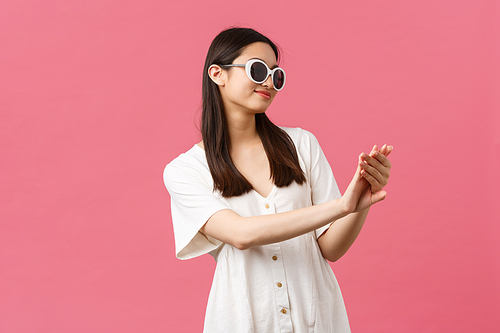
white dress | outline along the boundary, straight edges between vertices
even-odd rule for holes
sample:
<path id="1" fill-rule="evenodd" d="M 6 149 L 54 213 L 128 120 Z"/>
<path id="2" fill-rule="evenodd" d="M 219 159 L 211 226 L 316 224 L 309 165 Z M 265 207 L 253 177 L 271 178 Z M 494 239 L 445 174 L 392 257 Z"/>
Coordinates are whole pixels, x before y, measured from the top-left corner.
<path id="1" fill-rule="evenodd" d="M 266 199 L 253 190 L 246 194 L 228 199 L 213 191 L 213 182 L 203 149 L 196 145 L 167 165 L 164 172 L 164 181 L 171 198 L 171 208 L 176 247 L 176 254 L 179 259 L 187 259 L 209 253 L 215 258 L 217 264 L 206 310 L 204 333 L 284 332 L 350 332 L 348 318 L 339 286 L 331 268 L 320 252 L 317 239 L 330 225 L 325 226 L 317 230 L 286 241 L 241 250 L 210 237 L 205 237 L 199 230 L 213 214 L 222 209 L 231 209 L 243 217 L 285 212 L 325 202 L 341 196 L 329 165 L 316 139 L 310 132 L 297 128 L 283 128 L 292 139 L 296 147 L 300 165 L 306 176 L 307 182 L 302 185 L 293 182 L 290 186 L 279 188 L 275 186 Z"/>

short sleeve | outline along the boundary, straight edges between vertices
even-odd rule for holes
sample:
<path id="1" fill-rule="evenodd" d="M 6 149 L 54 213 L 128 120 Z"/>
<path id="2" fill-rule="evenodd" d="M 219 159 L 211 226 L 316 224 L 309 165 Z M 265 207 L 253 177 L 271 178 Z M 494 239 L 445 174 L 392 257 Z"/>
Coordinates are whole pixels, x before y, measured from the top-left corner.
<path id="1" fill-rule="evenodd" d="M 313 205 L 320 204 L 336 199 L 340 198 L 341 194 L 328 161 L 322 150 L 318 141 L 314 135 L 306 130 L 302 130 L 303 132 L 301 144 L 308 147 L 308 162 L 307 172 L 310 184 L 312 201 Z M 329 228 L 331 224 L 328 224 L 316 230 L 316 237 L 318 238 Z"/>
<path id="2" fill-rule="evenodd" d="M 210 184 L 206 182 L 201 174 L 182 165 L 175 165 L 171 163 L 165 167 L 163 176 L 165 185 L 171 197 L 171 211 L 175 240 L 176 256 L 180 259 L 190 259 L 210 252 L 222 245 L 221 241 L 205 235 L 199 231 L 212 215 L 221 210 L 226 209 L 230 209 L 214 193 Z"/>

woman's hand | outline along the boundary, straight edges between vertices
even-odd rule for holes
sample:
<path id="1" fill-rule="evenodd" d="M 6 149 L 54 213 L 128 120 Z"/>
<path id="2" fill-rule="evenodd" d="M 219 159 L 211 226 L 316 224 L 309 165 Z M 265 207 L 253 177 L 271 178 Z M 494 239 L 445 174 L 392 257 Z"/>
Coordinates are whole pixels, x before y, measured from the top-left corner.
<path id="1" fill-rule="evenodd" d="M 384 145 L 380 150 L 375 145 L 369 155 L 362 153 L 359 157 L 358 167 L 355 174 L 344 195 L 341 199 L 341 206 L 343 211 L 347 214 L 354 212 L 359 212 L 384 199 L 387 193 L 382 190 L 388 181 L 391 165 L 387 157 L 393 150 L 392 146 Z"/>
<path id="2" fill-rule="evenodd" d="M 376 145 L 375 145 L 369 155 L 361 154 L 360 159 L 361 162 L 360 167 L 361 168 L 360 172 L 363 177 L 370 185 L 372 193 L 376 193 L 382 190 L 387 185 L 390 175 L 391 163 L 387 157 L 392 152 L 393 148 L 392 146 L 383 145 L 380 151 Z"/>

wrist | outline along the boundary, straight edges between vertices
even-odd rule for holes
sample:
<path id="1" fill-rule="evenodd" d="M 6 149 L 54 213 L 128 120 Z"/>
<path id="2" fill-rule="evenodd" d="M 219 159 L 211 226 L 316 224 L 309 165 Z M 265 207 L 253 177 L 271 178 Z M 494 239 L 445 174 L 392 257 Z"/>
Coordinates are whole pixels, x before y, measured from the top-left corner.
<path id="1" fill-rule="evenodd" d="M 335 206 L 334 206 L 333 210 L 335 213 L 337 219 L 340 218 L 344 217 L 348 215 L 354 211 L 356 207 L 353 207 L 349 202 L 349 200 L 346 200 L 344 196 L 340 198 L 332 201 Z"/>

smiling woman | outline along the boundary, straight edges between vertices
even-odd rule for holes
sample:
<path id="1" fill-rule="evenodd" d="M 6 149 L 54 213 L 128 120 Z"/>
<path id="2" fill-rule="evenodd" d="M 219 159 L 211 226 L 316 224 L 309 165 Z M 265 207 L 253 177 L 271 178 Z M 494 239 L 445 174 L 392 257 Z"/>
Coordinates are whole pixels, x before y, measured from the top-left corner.
<path id="1" fill-rule="evenodd" d="M 350 332 L 349 323 L 339 286 L 327 260 L 335 261 L 347 251 L 361 230 L 370 206 L 384 199 L 386 194 L 382 189 L 387 182 L 391 165 L 387 157 L 392 150 L 392 146 L 374 147 L 370 154 L 360 154 L 354 177 L 342 197 L 330 167 L 316 139 L 310 132 L 297 128 L 277 127 L 264 113 L 287 81 L 284 70 L 278 67 L 279 49 L 266 37 L 252 29 L 232 28 L 222 32 L 214 39 L 207 54 L 203 77 L 202 141 L 167 165 L 164 172 L 164 182 L 171 196 L 171 208 L 176 244 L 176 254 L 179 259 L 187 259 L 209 253 L 217 260 L 217 266 L 206 312 L 204 332 Z"/>
<path id="2" fill-rule="evenodd" d="M 274 182 L 279 186 L 289 185 L 293 180 L 302 183 L 305 179 L 298 163 L 295 149 L 289 137 L 278 127 L 272 123 L 264 113 L 272 102 L 278 91 L 274 85 L 269 73 L 263 77 L 258 75 L 258 64 L 264 64 L 267 70 L 269 64 L 276 69 L 279 52 L 276 46 L 263 36 L 258 38 L 253 43 L 246 45 L 240 41 L 241 45 L 231 56 L 226 53 L 219 56 L 215 48 L 209 50 L 205 64 L 204 87 L 204 102 L 213 99 L 217 100 L 217 106 L 205 105 L 202 116 L 202 130 L 203 144 L 207 153 L 207 158 L 216 188 L 226 197 L 236 196 L 246 193 L 260 184 L 269 189 L 271 184 L 270 177 L 274 177 Z M 242 169 L 245 165 L 260 170 L 267 170 L 267 176 L 251 181 Z M 240 169 L 234 166 L 239 161 L 237 154 L 243 158 L 252 156 L 247 149 L 257 145 L 253 163 L 240 163 Z M 231 137 L 239 138 L 239 134 L 249 128 L 253 129 L 251 141 L 246 139 L 229 141 Z M 253 143 L 253 145 L 239 149 L 232 149 L 238 143 Z M 246 63 L 244 72 L 241 68 L 232 68 L 240 63 Z M 237 125 L 235 126 L 224 126 L 224 120 Z M 235 36 L 223 36 L 228 39 Z M 223 154 L 223 160 L 217 157 Z M 220 136 L 220 131 L 227 132 Z M 230 40 L 226 43 L 238 42 Z M 255 163 L 260 160 L 260 165 Z M 225 142 L 220 141 L 223 137 Z"/>

